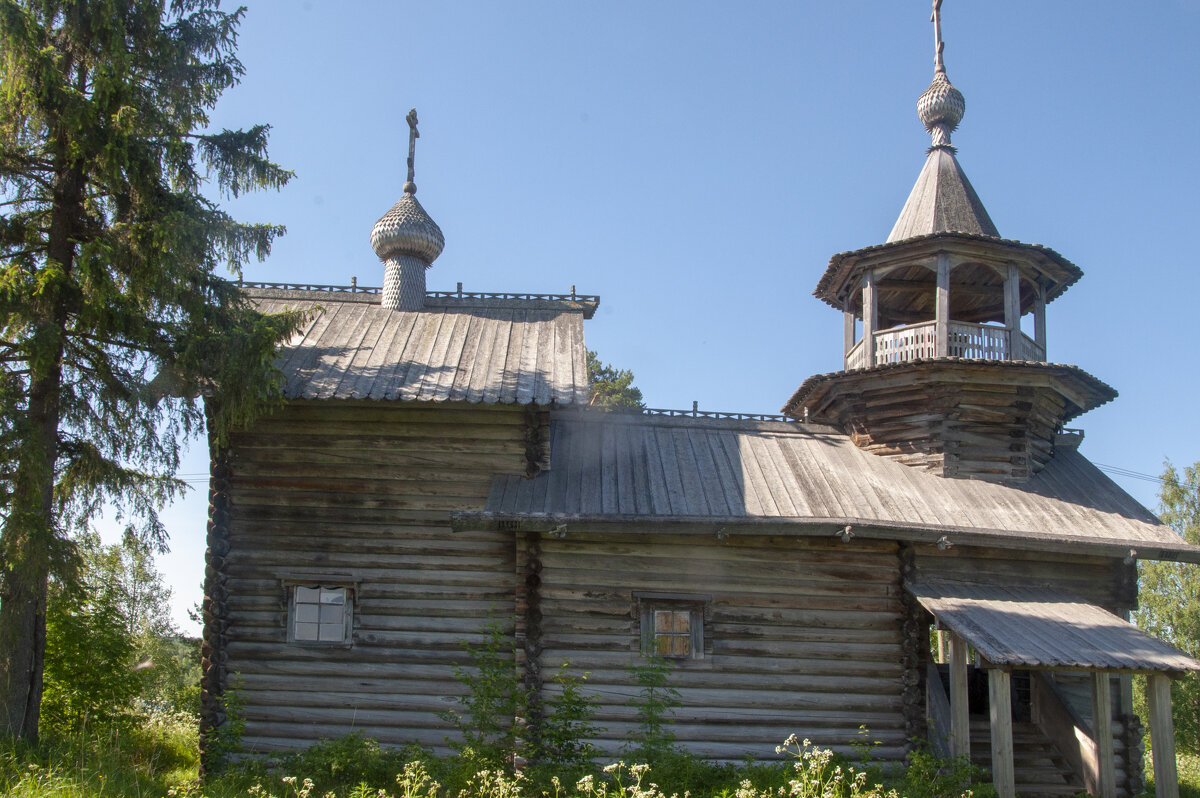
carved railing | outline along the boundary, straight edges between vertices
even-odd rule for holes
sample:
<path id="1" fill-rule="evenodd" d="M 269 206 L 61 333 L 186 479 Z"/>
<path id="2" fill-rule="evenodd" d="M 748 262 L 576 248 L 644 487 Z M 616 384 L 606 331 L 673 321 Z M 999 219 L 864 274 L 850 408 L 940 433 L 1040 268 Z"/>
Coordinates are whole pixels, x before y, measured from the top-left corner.
<path id="1" fill-rule="evenodd" d="M 1010 334 L 1006 328 L 965 322 L 948 322 L 947 356 L 966 359 L 989 360 L 1015 360 L 1045 362 L 1045 349 L 1021 332 L 1016 337 L 1015 346 L 1010 346 Z M 938 358 L 937 324 L 934 320 L 887 329 L 874 333 L 875 354 L 873 364 L 867 364 L 864 340 L 857 341 L 845 355 L 845 369 L 850 370 L 882 365 Z"/>

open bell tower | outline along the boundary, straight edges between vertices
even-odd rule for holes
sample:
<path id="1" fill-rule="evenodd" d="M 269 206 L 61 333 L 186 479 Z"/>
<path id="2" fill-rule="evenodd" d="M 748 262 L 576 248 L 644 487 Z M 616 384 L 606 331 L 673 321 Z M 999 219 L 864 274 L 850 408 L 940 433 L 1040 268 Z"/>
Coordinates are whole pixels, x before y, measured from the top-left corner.
<path id="1" fill-rule="evenodd" d="M 1083 276 L 1080 269 L 1050 248 L 1002 238 L 958 162 L 951 138 L 965 112 L 965 98 L 949 81 L 943 59 L 940 0 L 934 0 L 935 70 L 933 81 L 917 101 L 918 116 L 932 138 L 926 162 L 886 242 L 833 256 L 813 295 L 844 313 L 843 371 L 808 378 L 783 408 L 784 413 L 842 427 L 859 447 L 947 477 L 1021 481 L 1034 474 L 1050 459 L 1062 424 L 1116 397 L 1114 389 L 1075 366 L 1051 363 L 1047 356 L 1046 306 Z"/>

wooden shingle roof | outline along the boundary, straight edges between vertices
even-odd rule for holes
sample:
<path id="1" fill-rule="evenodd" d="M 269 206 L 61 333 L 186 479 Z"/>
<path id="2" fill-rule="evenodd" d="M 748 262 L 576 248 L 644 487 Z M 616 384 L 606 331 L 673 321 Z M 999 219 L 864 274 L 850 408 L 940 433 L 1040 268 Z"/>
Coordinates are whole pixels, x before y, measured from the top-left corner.
<path id="1" fill-rule="evenodd" d="M 430 299 L 426 308 L 416 313 L 382 308 L 377 294 L 303 290 L 246 289 L 261 311 L 269 313 L 292 309 L 314 308 L 309 320 L 293 338 L 281 347 L 277 362 L 286 377 L 285 396 L 290 399 L 353 399 L 454 401 L 477 403 L 564 405 L 587 403 L 589 395 L 582 322 L 593 308 L 569 301 L 487 298 L 478 300 Z"/>
<path id="2" fill-rule="evenodd" d="M 895 242 L 922 235 L 946 232 L 954 232 L 999 237 L 999 233 L 952 151 L 944 147 L 931 149 L 924 166 L 887 240 Z"/>
<path id="3" fill-rule="evenodd" d="M 943 479 L 858 449 L 847 436 L 833 428 L 812 424 L 647 417 L 633 414 L 568 411 L 554 414 L 551 432 L 551 468 L 534 478 L 496 477 L 483 513 L 461 514 L 461 525 L 490 521 L 547 524 L 575 521 L 634 524 L 641 522 L 691 524 L 710 531 L 719 524 L 758 526 L 767 534 L 829 534 L 848 524 L 855 534 L 872 537 L 936 541 L 944 535 L 949 542 L 1047 549 L 1096 548 L 1148 558 L 1200 560 L 1200 547 L 1189 546 L 1076 451 L 1060 450 L 1038 475 L 1018 486 L 977 481 Z"/>

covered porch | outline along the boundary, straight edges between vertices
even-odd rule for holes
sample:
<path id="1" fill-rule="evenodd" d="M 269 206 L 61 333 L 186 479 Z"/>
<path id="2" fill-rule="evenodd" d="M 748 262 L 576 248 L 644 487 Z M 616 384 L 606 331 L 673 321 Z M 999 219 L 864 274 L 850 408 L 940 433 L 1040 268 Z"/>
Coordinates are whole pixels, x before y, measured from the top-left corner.
<path id="1" fill-rule="evenodd" d="M 971 756 L 971 705 L 969 677 L 973 667 L 986 675 L 986 706 L 993 782 L 1001 798 L 1014 798 L 1024 775 L 1014 768 L 1013 675 L 1028 675 L 1028 708 L 1031 721 L 1059 750 L 1091 794 L 1105 798 L 1119 796 L 1114 738 L 1114 685 L 1120 703 L 1129 703 L 1131 674 L 1145 674 L 1157 798 L 1178 798 L 1169 680 L 1200 667 L 1200 663 L 1101 607 L 1057 589 L 927 581 L 905 587 L 934 618 L 945 637 L 950 689 L 946 691 L 933 665 L 926 683 L 927 710 L 934 746 L 949 756 Z M 1085 718 L 1064 695 L 1055 677 L 1068 674 L 1090 680 L 1090 718 Z M 1138 755 L 1135 747 L 1126 756 Z"/>

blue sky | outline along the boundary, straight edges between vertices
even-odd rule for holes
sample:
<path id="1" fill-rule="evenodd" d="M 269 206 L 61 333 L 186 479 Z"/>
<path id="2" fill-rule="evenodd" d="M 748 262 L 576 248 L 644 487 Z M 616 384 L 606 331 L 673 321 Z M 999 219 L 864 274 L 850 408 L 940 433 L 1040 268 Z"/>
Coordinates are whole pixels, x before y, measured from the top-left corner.
<path id="1" fill-rule="evenodd" d="M 249 0 L 238 49 L 247 74 L 212 115 L 215 128 L 272 124 L 271 155 L 298 175 L 286 189 L 226 203 L 237 218 L 287 225 L 269 260 L 245 268 L 249 280 L 380 285 L 383 270 L 368 244 L 371 226 L 401 194 L 407 145 L 406 111 L 416 106 L 422 122 L 415 169 L 420 201 L 445 232 L 447 248 L 427 276 L 430 289 L 550 292 L 577 289 L 603 299 L 585 335 L 604 360 L 633 370 L 650 406 L 774 413 L 807 376 L 841 368 L 841 315 L 810 296 L 831 255 L 884 241 L 921 168 L 930 139 L 917 120 L 914 103 L 933 75 L 933 34 L 926 0 L 848 0 L 844 2 L 349 2 Z M 1200 284 L 1194 233 L 1200 224 L 1197 85 L 1200 73 L 1200 2 L 1168 0 L 1148 6 L 1093 0 L 978 2 L 944 0 L 943 27 L 948 77 L 966 96 L 967 114 L 953 138 L 962 165 L 1003 236 L 1054 248 L 1084 271 L 1084 278 L 1048 308 L 1048 359 L 1077 365 L 1118 389 L 1119 399 L 1075 421 L 1088 434 L 1082 451 L 1094 461 L 1148 474 L 1200 459 L 1200 425 L 1195 408 Z M 167 511 L 173 552 L 160 563 L 176 590 L 176 617 L 199 598 L 206 505 L 204 480 L 190 498 Z M 1118 478 L 1142 503 L 1155 507 L 1154 483 Z M 182 472 L 206 473 L 206 454 L 198 443 Z"/>

